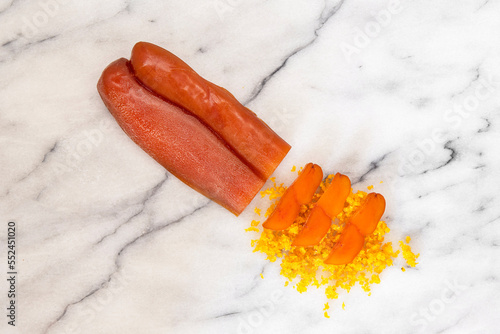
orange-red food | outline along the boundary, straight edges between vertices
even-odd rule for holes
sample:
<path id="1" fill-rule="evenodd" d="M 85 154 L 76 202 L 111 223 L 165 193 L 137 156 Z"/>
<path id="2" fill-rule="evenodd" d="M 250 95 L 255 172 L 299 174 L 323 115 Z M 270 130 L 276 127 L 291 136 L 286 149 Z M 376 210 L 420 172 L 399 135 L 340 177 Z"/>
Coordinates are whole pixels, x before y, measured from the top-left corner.
<path id="1" fill-rule="evenodd" d="M 249 110 L 243 106 L 227 91 L 203 79 L 186 64 L 168 51 L 149 43 L 140 42 L 134 48 L 131 61 L 122 58 L 112 63 L 104 70 L 97 87 L 103 101 L 120 126 L 131 139 L 169 171 L 185 183 L 237 215 L 243 211 L 287 153 L 291 147 Z"/>
<path id="2" fill-rule="evenodd" d="M 366 200 L 350 220 L 349 222 L 355 226 L 356 226 L 360 233 L 365 236 L 371 234 L 376 229 L 377 225 L 381 218 L 385 210 L 386 203 L 384 198 L 381 194 L 375 193 L 371 193 L 367 195 Z"/>
<path id="3" fill-rule="evenodd" d="M 363 248 L 365 239 L 363 235 L 361 235 L 355 226 L 349 223 L 344 229 L 339 239 L 335 245 L 327 258 L 324 262 L 327 264 L 338 265 L 346 264 L 352 262 L 357 255 L 361 250 Z"/>
<path id="4" fill-rule="evenodd" d="M 268 229 L 277 230 L 283 230 L 289 227 L 296 219 L 299 213 L 301 205 L 308 204 L 312 198 L 323 178 L 323 173 L 321 167 L 312 163 L 308 163 L 297 178 L 285 192 L 274 210 L 266 221 L 264 222 L 263 227 Z"/>
<path id="5" fill-rule="evenodd" d="M 349 195 L 351 191 L 351 182 L 349 178 L 345 175 L 337 173 L 334 177 L 331 183 L 320 198 L 317 203 L 318 206 L 322 207 L 326 214 L 333 219 L 341 212 L 344 207 L 346 200 Z"/>
<path id="6" fill-rule="evenodd" d="M 318 244 L 323 238 L 327 233 L 330 228 L 332 220 L 325 212 L 321 207 L 316 205 L 311 211 L 304 226 L 292 243 L 292 246 L 310 246 Z"/>
<path id="7" fill-rule="evenodd" d="M 351 184 L 350 180 L 347 176 L 337 173 L 334 177 L 331 183 L 322 195 L 314 207 L 311 211 L 303 228 L 294 240 L 291 246 L 312 246 L 319 243 L 327 233 L 330 227 L 332 220 L 341 212 L 344 207 L 345 202 L 351 191 Z"/>
<path id="8" fill-rule="evenodd" d="M 139 42 L 133 48 L 130 61 L 136 77 L 146 86 L 164 98 L 186 109 L 220 136 L 241 160 L 246 162 L 262 179 L 267 180 L 290 149 L 290 146 L 250 110 L 242 105 L 230 92 L 204 79 L 178 57 L 163 48 L 147 42 Z"/>
<path id="9" fill-rule="evenodd" d="M 386 203 L 384 197 L 380 194 L 374 193 L 370 193 L 356 213 L 346 222 L 346 226 L 342 232 L 338 242 L 334 246 L 329 256 L 324 262 L 328 264 L 345 264 L 349 263 L 355 258 L 362 248 L 364 244 L 365 237 L 370 235 L 376 228 L 385 210 Z"/>

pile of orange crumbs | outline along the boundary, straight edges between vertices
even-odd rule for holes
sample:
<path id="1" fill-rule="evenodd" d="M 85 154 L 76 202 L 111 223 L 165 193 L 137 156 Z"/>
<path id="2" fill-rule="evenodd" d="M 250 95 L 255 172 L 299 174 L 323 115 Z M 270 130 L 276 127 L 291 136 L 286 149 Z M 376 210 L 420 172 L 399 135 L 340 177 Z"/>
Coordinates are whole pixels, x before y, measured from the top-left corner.
<path id="1" fill-rule="evenodd" d="M 294 288 L 301 293 L 307 291 L 308 286 L 320 287 L 325 286 L 325 294 L 328 299 L 338 299 L 338 288 L 348 291 L 357 283 L 371 296 L 370 284 L 380 282 L 379 276 L 386 267 L 393 265 L 393 259 L 399 256 L 400 250 L 394 251 L 393 247 L 391 242 L 384 242 L 384 236 L 390 230 L 384 221 L 380 221 L 374 233 L 366 237 L 365 246 L 354 260 L 346 265 L 328 265 L 323 262 L 340 236 L 346 222 L 361 204 L 367 195 L 364 191 L 351 192 L 342 211 L 332 225 L 328 233 L 319 245 L 311 247 L 291 247 L 292 242 L 304 224 L 309 212 L 335 176 L 331 174 L 321 183 L 319 191 L 315 194 L 311 203 L 301 207 L 299 216 L 293 224 L 286 230 L 278 231 L 263 229 L 259 220 L 253 220 L 247 231 L 262 232 L 259 239 L 250 241 L 255 252 L 261 252 L 267 255 L 269 261 L 274 262 L 281 257 L 281 275 L 287 279 L 284 286 L 288 286 L 290 282 L 295 281 Z M 275 178 L 270 178 L 274 185 L 260 194 L 263 198 L 268 196 L 272 203 L 263 216 L 268 217 L 273 211 L 286 189 L 283 184 L 277 185 Z M 404 241 L 399 241 L 403 256 L 408 266 L 414 267 L 419 254 L 414 255 L 409 244 L 411 237 L 407 236 Z M 327 311 L 330 307 L 326 302 L 324 310 L 325 317 L 329 318 Z M 255 213 L 260 216 L 262 211 L 255 207 Z M 404 266 L 400 270 L 405 271 Z M 345 306 L 343 302 L 342 306 L 343 310 Z M 295 166 L 291 171 L 295 171 Z"/>

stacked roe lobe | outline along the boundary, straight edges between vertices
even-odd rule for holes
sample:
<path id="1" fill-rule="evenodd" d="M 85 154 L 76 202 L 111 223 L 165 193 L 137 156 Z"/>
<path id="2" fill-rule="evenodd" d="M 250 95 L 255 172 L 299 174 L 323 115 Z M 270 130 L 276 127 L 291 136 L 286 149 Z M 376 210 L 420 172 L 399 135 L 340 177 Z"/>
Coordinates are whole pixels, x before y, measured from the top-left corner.
<path id="1" fill-rule="evenodd" d="M 180 59 L 166 50 L 150 43 L 140 42 L 134 46 L 130 62 L 123 58 L 111 63 L 104 71 L 98 83 L 98 90 L 105 104 L 125 133 L 145 151 L 174 175 L 193 188 L 238 215 L 243 211 L 286 155 L 291 147 L 252 112 L 239 103 L 228 91 L 204 79 Z"/>

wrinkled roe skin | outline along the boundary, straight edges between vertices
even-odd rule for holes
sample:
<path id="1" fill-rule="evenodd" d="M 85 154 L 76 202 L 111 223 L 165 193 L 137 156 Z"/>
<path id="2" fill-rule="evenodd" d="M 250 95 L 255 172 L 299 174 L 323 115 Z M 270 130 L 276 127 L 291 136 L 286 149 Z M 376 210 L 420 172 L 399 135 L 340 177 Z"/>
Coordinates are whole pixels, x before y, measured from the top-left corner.
<path id="1" fill-rule="evenodd" d="M 220 135 L 227 144 L 234 150 L 241 160 L 248 164 L 258 176 L 267 180 L 290 149 L 289 145 L 251 111 L 238 102 L 236 98 L 226 90 L 204 79 L 179 58 L 168 51 L 151 43 L 139 42 L 133 48 L 130 61 L 136 77 L 148 87 L 159 95 L 176 104 L 182 106 L 194 114 Z"/>
<path id="2" fill-rule="evenodd" d="M 160 68 L 170 61 L 174 61 L 176 70 L 190 72 L 184 77 L 169 81 L 167 72 L 159 73 L 155 78 L 141 77 L 149 83 L 142 82 L 136 74 L 151 65 L 151 57 L 144 57 L 137 46 L 144 44 L 150 49 L 153 45 L 148 43 L 137 43 L 133 53 L 142 55 L 144 64 L 134 56 L 135 64 L 139 71 L 133 67 L 133 63 L 123 58 L 111 63 L 104 71 L 98 83 L 98 90 L 104 103 L 126 134 L 145 151 L 169 171 L 189 186 L 218 203 L 236 215 L 240 214 L 253 198 L 290 149 L 288 145 L 251 112 L 243 114 L 236 112 L 227 106 L 228 95 L 220 96 L 211 92 L 211 100 L 222 101 L 223 108 L 217 108 L 213 103 L 203 109 L 203 104 L 208 102 L 192 92 L 200 88 L 193 81 L 203 81 L 188 67 L 176 57 L 171 59 L 155 59 Z M 254 140 L 254 148 L 240 144 Z M 269 149 L 269 156 L 264 152 L 256 152 L 257 149 Z M 216 86 L 207 82 L 203 82 L 204 87 Z M 167 92 L 182 98 L 172 98 Z M 231 95 L 220 88 L 222 93 Z"/>

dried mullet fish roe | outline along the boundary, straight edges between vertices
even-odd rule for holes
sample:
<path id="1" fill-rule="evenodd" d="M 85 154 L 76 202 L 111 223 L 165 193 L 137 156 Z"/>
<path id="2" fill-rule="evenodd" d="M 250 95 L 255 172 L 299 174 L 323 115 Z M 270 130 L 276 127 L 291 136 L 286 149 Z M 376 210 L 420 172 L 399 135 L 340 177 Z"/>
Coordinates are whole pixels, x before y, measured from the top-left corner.
<path id="1" fill-rule="evenodd" d="M 327 235 L 320 244 L 312 247 L 291 247 L 292 242 L 305 223 L 308 213 L 334 178 L 333 174 L 327 177 L 321 184 L 311 203 L 302 206 L 298 218 L 287 230 L 277 231 L 263 229 L 259 239 L 250 241 L 254 251 L 266 254 L 268 260 L 273 262 L 282 257 L 280 274 L 286 278 L 285 286 L 295 280 L 294 288 L 301 293 L 306 291 L 309 286 L 321 287 L 325 285 L 325 294 L 328 299 L 338 299 L 338 288 L 348 291 L 357 283 L 370 295 L 370 285 L 380 283 L 379 274 L 387 267 L 393 265 L 393 259 L 397 257 L 400 251 L 394 251 L 391 242 L 384 242 L 384 235 L 390 231 L 384 221 L 380 221 L 374 233 L 366 237 L 365 245 L 358 255 L 351 263 L 344 265 L 329 265 L 324 263 L 324 259 L 328 256 L 333 246 L 338 239 L 346 223 L 351 216 L 363 202 L 368 193 L 361 191 L 353 192 L 348 196 L 343 210 L 332 225 Z M 266 211 L 265 217 L 269 216 L 273 211 L 279 199 L 287 189 L 281 184 L 277 186 L 275 178 L 271 178 L 273 186 L 261 192 L 262 197 L 268 196 L 273 202 Z M 406 245 L 400 240 L 400 245 L 408 265 L 415 266 L 418 255 L 413 254 L 409 245 L 410 238 L 406 236 Z M 254 219 L 251 227 L 256 228 Z M 327 311 L 324 317 L 328 317 Z"/>
<path id="2" fill-rule="evenodd" d="M 403 258 L 405 259 L 407 264 L 411 267 L 415 267 L 418 262 L 416 262 L 416 260 L 419 256 L 421 254 L 416 254 L 416 255 L 412 252 L 411 248 L 409 245 L 409 243 L 411 239 L 408 235 L 405 239 L 406 245 L 403 241 L 399 241 L 399 244 L 403 254 Z"/>

